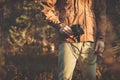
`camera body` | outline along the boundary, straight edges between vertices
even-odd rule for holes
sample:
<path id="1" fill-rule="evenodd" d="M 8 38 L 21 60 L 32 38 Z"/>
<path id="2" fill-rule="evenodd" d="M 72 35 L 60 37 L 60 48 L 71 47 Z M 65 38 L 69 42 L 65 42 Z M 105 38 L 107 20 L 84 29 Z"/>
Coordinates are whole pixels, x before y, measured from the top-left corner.
<path id="1" fill-rule="evenodd" d="M 84 30 L 82 28 L 80 24 L 75 24 L 77 25 L 72 25 L 71 28 L 73 32 L 74 36 L 75 38 L 76 36 L 77 41 L 80 42 L 80 37 L 83 33 L 84 35 Z"/>

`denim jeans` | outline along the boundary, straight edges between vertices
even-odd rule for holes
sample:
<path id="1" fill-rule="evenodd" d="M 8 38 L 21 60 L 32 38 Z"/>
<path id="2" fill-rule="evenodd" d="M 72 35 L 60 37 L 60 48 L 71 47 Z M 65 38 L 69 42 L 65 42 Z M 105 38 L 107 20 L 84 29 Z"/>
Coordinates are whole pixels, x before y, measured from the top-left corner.
<path id="1" fill-rule="evenodd" d="M 94 49 L 95 43 L 91 42 L 81 42 L 79 43 L 63 43 L 59 45 L 58 63 L 58 67 L 59 71 L 58 76 L 58 80 L 72 80 L 73 72 L 76 65 L 77 59 L 78 61 L 80 70 L 82 71 L 82 77 L 83 79 L 81 80 L 96 80 L 96 63 L 95 65 L 97 56 L 94 52 Z"/>

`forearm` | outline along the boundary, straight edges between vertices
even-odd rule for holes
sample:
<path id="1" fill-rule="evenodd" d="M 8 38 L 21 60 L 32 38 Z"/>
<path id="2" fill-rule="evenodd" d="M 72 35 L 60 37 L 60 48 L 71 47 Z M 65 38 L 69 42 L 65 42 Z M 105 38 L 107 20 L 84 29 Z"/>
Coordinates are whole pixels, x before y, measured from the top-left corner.
<path id="1" fill-rule="evenodd" d="M 96 1 L 95 12 L 96 16 L 97 28 L 97 38 L 101 40 L 105 41 L 106 31 L 107 27 L 106 22 L 107 21 L 106 18 L 106 5 L 105 0 L 98 0 Z"/>
<path id="2" fill-rule="evenodd" d="M 55 8 L 54 8 L 57 0 L 41 0 L 40 4 L 42 8 L 42 10 L 41 10 L 44 15 L 45 15 L 45 19 L 46 19 L 48 23 L 56 28 L 58 24 L 59 26 L 60 22 L 58 17 L 55 13 Z"/>

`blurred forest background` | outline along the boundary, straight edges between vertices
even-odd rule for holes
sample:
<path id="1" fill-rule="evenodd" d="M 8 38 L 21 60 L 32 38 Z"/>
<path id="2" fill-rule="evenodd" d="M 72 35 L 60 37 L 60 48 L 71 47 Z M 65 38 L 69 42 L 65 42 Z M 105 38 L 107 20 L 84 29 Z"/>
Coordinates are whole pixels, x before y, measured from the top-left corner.
<path id="1" fill-rule="evenodd" d="M 55 34 L 55 29 L 48 25 L 44 19 L 43 15 L 41 13 L 40 0 L 0 0 L 0 80 L 57 80 L 57 54 L 56 41 L 54 37 L 58 35 Z M 120 0 L 106 0 L 107 8 L 107 36 L 106 43 L 107 45 L 105 51 L 102 55 L 98 56 L 96 77 L 97 76 L 98 80 L 120 80 Z M 76 66 L 75 72 L 73 78 L 73 80 L 82 80 L 80 76 L 80 71 L 79 71 Z"/>

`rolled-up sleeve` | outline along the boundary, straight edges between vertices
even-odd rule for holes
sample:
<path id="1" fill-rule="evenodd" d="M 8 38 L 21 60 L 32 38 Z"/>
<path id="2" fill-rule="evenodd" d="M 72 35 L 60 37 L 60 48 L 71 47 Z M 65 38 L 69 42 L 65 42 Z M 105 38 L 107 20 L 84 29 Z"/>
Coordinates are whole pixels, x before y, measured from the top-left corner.
<path id="1" fill-rule="evenodd" d="M 95 7 L 95 12 L 97 25 L 97 35 L 98 33 L 97 38 L 104 41 L 105 41 L 106 31 L 107 27 L 106 20 L 107 22 L 106 17 L 106 0 L 96 0 Z"/>
<path id="2" fill-rule="evenodd" d="M 54 8 L 57 0 L 41 0 L 40 3 L 40 4 L 42 8 L 42 12 L 45 16 L 46 20 L 50 21 L 51 22 L 57 22 L 55 21 L 59 22 L 58 16 L 56 15 L 55 15 L 54 11 L 55 13 L 55 8 Z"/>

